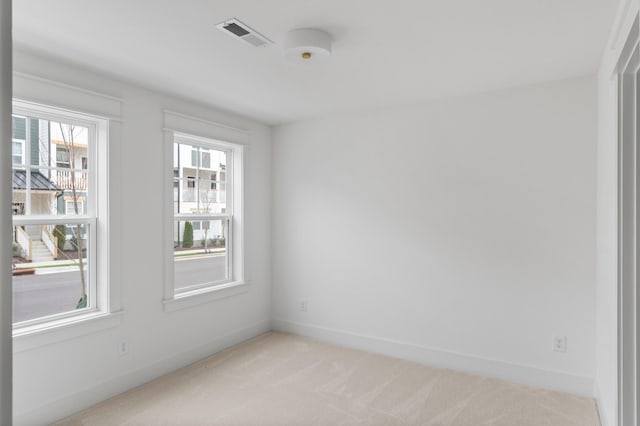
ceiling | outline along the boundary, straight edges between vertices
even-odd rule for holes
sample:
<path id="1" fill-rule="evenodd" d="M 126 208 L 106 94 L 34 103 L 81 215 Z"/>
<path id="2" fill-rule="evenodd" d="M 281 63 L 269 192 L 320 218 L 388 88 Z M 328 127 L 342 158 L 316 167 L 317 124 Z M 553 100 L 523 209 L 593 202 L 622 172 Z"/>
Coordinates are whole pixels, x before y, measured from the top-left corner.
<path id="1" fill-rule="evenodd" d="M 468 94 L 596 73 L 618 0 L 172 0 L 23 0 L 14 2 L 14 40 L 17 45 L 173 94 L 252 117 L 268 124 L 285 123 L 338 113 L 414 103 L 429 99 Z M 287 30 L 302 27 L 320 28 L 330 33 L 334 40 L 333 55 L 329 62 L 318 64 L 294 64 L 284 61 L 280 45 Z M 234 16 L 273 40 L 275 44 L 261 49 L 242 43 L 217 30 L 214 24 Z"/>

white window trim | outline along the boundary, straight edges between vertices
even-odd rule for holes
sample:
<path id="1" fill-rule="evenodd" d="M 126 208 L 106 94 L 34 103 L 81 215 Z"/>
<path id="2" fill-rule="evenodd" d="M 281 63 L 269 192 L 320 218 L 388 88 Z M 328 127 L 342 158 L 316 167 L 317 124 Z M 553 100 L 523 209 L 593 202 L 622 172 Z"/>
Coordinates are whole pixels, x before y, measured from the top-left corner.
<path id="1" fill-rule="evenodd" d="M 164 221 L 165 225 L 164 264 L 164 307 L 167 312 L 190 307 L 209 302 L 246 293 L 250 287 L 245 280 L 244 207 L 244 146 L 248 141 L 248 133 L 242 130 L 169 111 L 164 111 L 164 167 L 165 210 Z M 229 281 L 187 291 L 176 293 L 174 286 L 174 265 L 173 232 L 174 221 L 177 216 L 173 212 L 174 180 L 173 164 L 174 146 L 175 139 L 184 139 L 188 143 L 207 148 L 219 148 L 232 153 L 231 160 L 227 165 L 229 171 L 233 194 L 227 194 L 232 197 L 233 211 L 228 246 L 228 254 L 232 261 L 229 273 L 230 277 Z M 226 214 L 219 214 L 220 217 L 230 217 Z M 191 218 L 198 219 L 192 215 Z"/>
<path id="2" fill-rule="evenodd" d="M 53 225 L 57 224 L 76 225 L 89 225 L 88 238 L 90 243 L 87 249 L 87 259 L 89 284 L 88 289 L 89 298 L 87 308 L 80 310 L 60 313 L 16 323 L 12 327 L 19 335 L 21 330 L 26 329 L 36 331 L 40 327 L 49 328 L 50 324 L 62 320 L 85 315 L 94 312 L 105 313 L 107 294 L 105 290 L 107 277 L 98 275 L 97 271 L 103 269 L 98 264 L 98 256 L 100 251 L 108 249 L 103 244 L 99 244 L 97 231 L 98 219 L 108 214 L 105 208 L 106 200 L 100 200 L 99 193 L 106 188 L 103 182 L 98 182 L 97 159 L 100 155 L 99 151 L 108 152 L 101 145 L 108 144 L 106 120 L 77 113 L 62 112 L 44 105 L 27 105 L 19 101 L 13 101 L 13 111 L 21 115 L 81 126 L 89 128 L 89 138 L 90 144 L 95 144 L 91 152 L 93 167 L 87 171 L 89 178 L 90 185 L 87 189 L 89 211 L 87 216 L 81 215 L 48 215 L 36 216 L 27 211 L 27 216 L 13 216 L 13 225 Z M 27 141 L 29 138 L 29 121 L 27 117 Z M 25 158 L 25 164 L 31 164 L 30 158 Z M 28 176 L 31 166 L 26 166 Z"/>
<path id="3" fill-rule="evenodd" d="M 39 117 L 47 118 L 47 111 L 55 111 L 65 116 L 76 114 L 82 117 L 102 120 L 102 126 L 99 130 L 96 156 L 100 155 L 103 160 L 103 166 L 98 168 L 96 163 L 96 173 L 101 186 L 95 194 L 99 197 L 96 208 L 104 209 L 95 231 L 100 238 L 101 249 L 96 253 L 98 257 L 95 266 L 100 265 L 99 278 L 104 284 L 97 299 L 99 304 L 94 311 L 35 325 L 14 330 L 14 351 L 17 352 L 70 339 L 116 326 L 120 323 L 122 311 L 120 268 L 120 241 L 110 237 L 118 234 L 121 228 L 119 189 L 121 185 L 119 165 L 117 161 L 110 161 L 111 158 L 120 158 L 121 115 L 122 101 L 117 98 L 26 74 L 14 73 L 14 107 L 35 111 Z"/>

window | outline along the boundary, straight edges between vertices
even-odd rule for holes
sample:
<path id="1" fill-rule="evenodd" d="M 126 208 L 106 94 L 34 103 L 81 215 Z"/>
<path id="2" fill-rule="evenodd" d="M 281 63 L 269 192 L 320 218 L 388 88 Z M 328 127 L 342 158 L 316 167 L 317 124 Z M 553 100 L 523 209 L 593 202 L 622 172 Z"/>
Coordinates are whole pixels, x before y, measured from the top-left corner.
<path id="1" fill-rule="evenodd" d="M 12 202 L 12 214 L 15 215 L 20 215 L 24 214 L 25 208 L 24 203 L 20 202 Z"/>
<path id="2" fill-rule="evenodd" d="M 171 311 L 247 292 L 251 288 L 244 280 L 243 160 L 245 144 L 249 142 L 249 132 L 203 119 L 165 110 L 163 114 L 164 128 L 164 146 L 165 229 L 164 296 L 165 311 Z"/>
<path id="3" fill-rule="evenodd" d="M 12 165 L 20 165 L 24 163 L 24 145 L 25 145 L 24 141 L 14 140 L 12 142 Z"/>
<path id="4" fill-rule="evenodd" d="M 193 167 L 197 167 L 198 165 L 198 151 L 197 149 L 193 149 L 191 152 L 191 164 Z"/>
<path id="5" fill-rule="evenodd" d="M 60 168 L 70 168 L 70 163 L 69 150 L 64 146 L 57 146 L 56 149 L 56 166 Z"/>
<path id="6" fill-rule="evenodd" d="M 74 197 L 70 197 L 71 199 L 65 201 L 65 214 L 70 215 L 86 214 L 84 199 L 78 196 Z"/>
<path id="7" fill-rule="evenodd" d="M 12 165 L 17 166 L 24 164 L 26 137 L 26 118 L 13 115 L 12 118 Z"/>
<path id="8" fill-rule="evenodd" d="M 167 298 L 172 300 L 242 283 L 242 258 L 234 243 L 236 233 L 240 233 L 239 207 L 233 202 L 239 197 L 241 180 L 232 179 L 235 175 L 228 170 L 241 169 L 242 151 L 241 146 L 205 138 L 182 134 L 172 134 L 170 142 L 172 155 L 170 188 L 173 195 L 172 204 L 171 238 L 172 243 L 170 281 Z"/>
<path id="9" fill-rule="evenodd" d="M 108 121 L 93 116 L 36 104 L 14 101 L 14 112 L 21 115 L 14 117 L 13 140 L 22 139 L 22 159 L 18 162 L 14 154 L 12 199 L 13 213 L 13 315 L 14 329 L 24 329 L 106 309 L 105 282 L 97 275 L 99 252 L 104 246 L 98 244 L 98 229 L 104 229 L 106 221 L 104 210 L 98 208 L 97 197 L 98 189 L 105 186 L 104 173 L 99 174 L 95 166 L 106 164 L 105 149 Z"/>
<path id="10" fill-rule="evenodd" d="M 201 167 L 203 168 L 210 169 L 211 167 L 211 153 L 206 150 L 202 149 L 204 150 L 201 150 L 201 159 L 202 159 L 201 163 Z"/>
<path id="11" fill-rule="evenodd" d="M 178 190 L 179 188 L 179 179 L 176 178 L 179 178 L 179 171 L 178 169 L 174 169 L 173 171 L 174 175 L 173 186 L 174 184 L 174 189 Z"/>
<path id="12" fill-rule="evenodd" d="M 191 152 L 191 167 L 198 167 L 202 169 L 211 169 L 211 163 L 212 155 L 216 154 L 212 152 L 205 148 L 193 148 Z M 200 159 L 200 162 L 197 161 Z"/>
<path id="13" fill-rule="evenodd" d="M 228 147 L 218 146 L 215 141 L 196 139 L 185 136 L 178 136 L 174 142 L 173 174 L 174 184 L 174 206 L 173 242 L 174 250 L 174 291 L 178 293 L 229 282 L 231 278 L 230 267 L 231 257 L 227 242 L 233 220 L 231 212 L 223 198 L 217 197 L 216 184 L 212 179 L 216 174 L 201 169 L 211 167 L 211 158 L 215 158 L 214 164 L 226 165 L 232 156 L 232 152 Z M 181 158 L 190 158 L 188 165 L 181 162 Z M 186 176 L 186 184 L 180 184 L 181 176 Z M 194 159 L 201 159 L 200 163 L 194 165 Z M 232 182 L 226 182 L 228 188 L 232 187 Z M 186 175 L 185 170 L 192 175 Z M 186 188 L 185 192 L 179 189 Z"/>

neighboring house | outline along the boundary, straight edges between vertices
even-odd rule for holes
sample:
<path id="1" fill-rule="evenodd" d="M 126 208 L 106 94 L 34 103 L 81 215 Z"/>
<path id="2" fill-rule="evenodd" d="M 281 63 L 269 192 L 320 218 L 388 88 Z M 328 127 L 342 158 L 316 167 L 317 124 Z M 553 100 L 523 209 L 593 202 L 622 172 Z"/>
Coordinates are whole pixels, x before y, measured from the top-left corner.
<path id="1" fill-rule="evenodd" d="M 30 172 L 31 209 L 34 214 L 47 214 L 56 208 L 59 196 L 62 194 L 62 189 L 40 172 L 36 170 Z M 25 205 L 27 186 L 27 170 L 13 169 L 12 185 L 13 193 L 12 202 L 13 214 L 18 215 L 25 214 Z"/>
<path id="2" fill-rule="evenodd" d="M 30 209 L 37 214 L 48 214 L 57 204 L 57 200 L 62 192 L 61 188 L 51 181 L 39 171 L 33 170 L 29 173 L 25 170 L 14 169 L 12 179 L 12 207 L 14 216 L 25 214 L 27 189 L 30 191 Z M 37 225 L 14 228 L 14 241 L 18 243 L 26 260 L 39 261 L 49 261 L 57 257 L 57 244 L 49 228 Z M 29 179 L 31 185 L 27 184 Z"/>
<path id="3" fill-rule="evenodd" d="M 62 124 L 46 120 L 14 115 L 12 119 L 12 157 L 13 179 L 12 206 L 14 215 L 56 215 L 60 213 L 73 214 L 86 214 L 86 203 L 88 184 L 87 128 Z M 33 246 L 39 246 L 38 240 L 43 242 L 48 250 L 41 250 L 41 258 L 57 257 L 55 238 L 50 235 L 54 227 L 27 227 L 16 229 L 14 237 L 29 260 L 34 260 L 34 253 L 39 252 Z M 72 237 L 75 230 L 68 227 L 66 237 L 67 241 Z"/>
<path id="4" fill-rule="evenodd" d="M 185 143 L 175 143 L 174 148 L 174 213 L 197 214 L 225 213 L 226 205 L 226 153 L 222 151 L 193 146 Z M 217 220 L 208 221 L 198 220 L 192 220 L 194 244 L 197 248 L 205 237 L 209 240 L 220 237 L 224 235 L 224 224 Z M 174 239 L 175 245 L 179 245 L 183 237 L 184 227 L 184 222 L 180 222 L 175 225 Z"/>

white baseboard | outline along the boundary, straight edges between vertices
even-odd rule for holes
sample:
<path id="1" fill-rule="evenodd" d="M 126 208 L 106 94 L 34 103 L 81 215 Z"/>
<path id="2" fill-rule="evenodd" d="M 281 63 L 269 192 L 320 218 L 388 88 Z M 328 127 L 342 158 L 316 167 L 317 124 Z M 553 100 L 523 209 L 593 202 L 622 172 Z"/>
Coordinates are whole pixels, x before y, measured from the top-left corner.
<path id="1" fill-rule="evenodd" d="M 611 419 L 606 409 L 602 402 L 602 398 L 601 391 L 599 385 L 597 381 L 595 381 L 594 388 L 595 399 L 598 412 L 601 424 L 601 426 L 605 426 L 614 425 L 615 419 Z"/>
<path id="2" fill-rule="evenodd" d="M 498 378 L 506 380 L 590 397 L 594 397 L 594 379 L 558 371 L 549 370 L 496 360 L 431 348 L 415 344 L 366 335 L 280 319 L 274 319 L 272 323 L 273 330 L 301 335 L 328 342 L 412 361 L 435 367 L 451 369 Z"/>
<path id="3" fill-rule="evenodd" d="M 198 347 L 188 350 L 176 355 L 162 359 L 152 364 L 136 370 L 124 373 L 101 383 L 92 385 L 73 393 L 59 398 L 52 402 L 23 413 L 14 413 L 14 425 L 43 425 L 68 416 L 128 390 L 136 387 L 225 349 L 266 332 L 270 331 L 270 320 L 265 320 L 227 334 Z"/>

